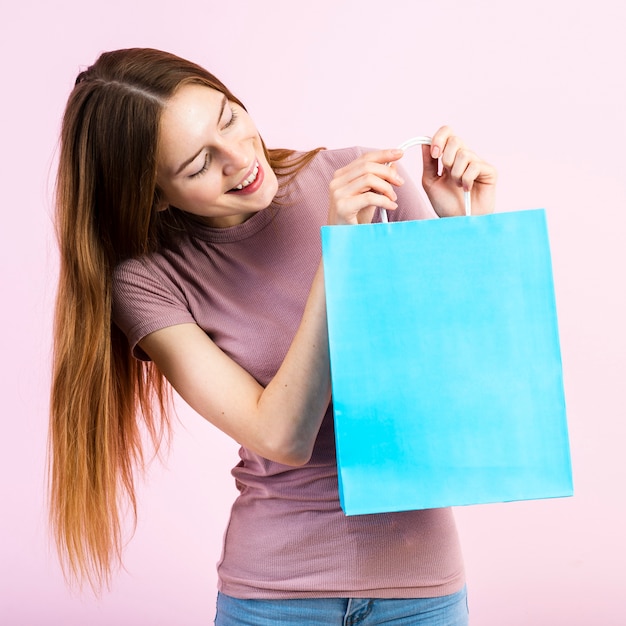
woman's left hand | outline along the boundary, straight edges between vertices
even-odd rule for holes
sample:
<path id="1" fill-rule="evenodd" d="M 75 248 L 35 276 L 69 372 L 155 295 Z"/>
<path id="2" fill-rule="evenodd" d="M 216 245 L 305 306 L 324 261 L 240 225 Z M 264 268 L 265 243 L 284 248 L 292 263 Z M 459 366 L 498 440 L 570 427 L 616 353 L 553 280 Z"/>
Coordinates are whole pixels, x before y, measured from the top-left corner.
<path id="1" fill-rule="evenodd" d="M 493 212 L 495 205 L 495 190 L 497 175 L 495 168 L 481 159 L 473 152 L 467 148 L 460 138 L 455 135 L 449 127 L 444 126 L 433 135 L 431 145 L 422 146 L 423 160 L 423 169 L 422 184 L 434 209 L 440 217 L 446 217 L 464 215 L 464 191 L 471 191 L 472 214 L 484 214 Z M 441 160 L 441 175 L 439 171 L 439 160 Z"/>

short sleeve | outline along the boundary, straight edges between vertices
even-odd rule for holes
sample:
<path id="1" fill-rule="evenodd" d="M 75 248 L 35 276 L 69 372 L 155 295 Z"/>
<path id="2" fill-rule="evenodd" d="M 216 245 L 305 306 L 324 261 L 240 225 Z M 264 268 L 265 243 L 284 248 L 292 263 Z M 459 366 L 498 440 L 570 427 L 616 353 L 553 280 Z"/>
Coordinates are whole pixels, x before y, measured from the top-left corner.
<path id="1" fill-rule="evenodd" d="M 163 270 L 148 258 L 146 259 L 131 259 L 124 262 L 116 268 L 113 278 L 113 296 L 112 315 L 113 321 L 127 337 L 134 356 L 142 360 L 149 360 L 149 356 L 137 345 L 145 336 L 160 329 L 175 325 L 187 323 L 195 323 L 183 293 Z"/>

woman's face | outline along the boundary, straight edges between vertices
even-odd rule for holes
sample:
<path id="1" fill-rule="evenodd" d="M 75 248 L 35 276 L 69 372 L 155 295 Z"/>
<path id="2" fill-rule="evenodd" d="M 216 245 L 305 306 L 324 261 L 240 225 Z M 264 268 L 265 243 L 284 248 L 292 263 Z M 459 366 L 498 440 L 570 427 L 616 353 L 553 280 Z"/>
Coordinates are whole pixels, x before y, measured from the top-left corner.
<path id="1" fill-rule="evenodd" d="M 241 223 L 253 214 L 269 206 L 278 189 L 277 179 L 265 156 L 259 135 L 249 115 L 241 107 L 227 100 L 223 94 L 205 86 L 192 84 L 181 87 L 168 102 L 161 117 L 157 171 L 157 181 L 164 202 L 192 214 L 204 217 L 211 226 L 226 227 Z"/>

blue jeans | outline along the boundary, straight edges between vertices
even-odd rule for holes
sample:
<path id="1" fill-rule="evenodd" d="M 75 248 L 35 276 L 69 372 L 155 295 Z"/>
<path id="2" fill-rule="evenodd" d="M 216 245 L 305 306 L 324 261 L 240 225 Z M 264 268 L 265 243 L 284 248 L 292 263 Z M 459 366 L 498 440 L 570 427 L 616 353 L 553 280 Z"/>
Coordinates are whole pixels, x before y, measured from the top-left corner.
<path id="1" fill-rule="evenodd" d="M 383 624 L 390 626 L 407 626 L 411 625 L 432 626 L 468 626 L 468 613 L 466 592 L 465 588 L 454 594 L 436 598 L 414 599 L 376 599 L 328 598 L 277 600 L 247 600 L 237 599 L 218 593 L 215 626 L 373 626 Z"/>

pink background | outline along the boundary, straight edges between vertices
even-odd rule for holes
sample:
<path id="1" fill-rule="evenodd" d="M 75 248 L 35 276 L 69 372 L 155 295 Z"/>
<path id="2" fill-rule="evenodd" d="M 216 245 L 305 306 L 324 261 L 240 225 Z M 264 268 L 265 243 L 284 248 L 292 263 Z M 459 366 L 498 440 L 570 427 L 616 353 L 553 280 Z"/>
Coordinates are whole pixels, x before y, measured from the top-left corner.
<path id="1" fill-rule="evenodd" d="M 212 623 L 216 563 L 233 488 L 228 470 L 235 462 L 235 445 L 183 406 L 167 465 L 154 464 L 140 488 L 139 524 L 126 552 L 126 569 L 114 577 L 112 590 L 98 599 L 66 590 L 47 536 L 44 483 L 51 316 L 56 274 L 56 250 L 51 225 L 51 194 L 59 119 L 76 74 L 103 50 L 134 46 L 161 47 L 200 62 L 220 76 L 247 105 L 269 145 L 302 148 L 360 144 L 389 148 L 416 134 L 428 134 L 446 122 L 500 170 L 499 210 L 546 207 L 552 242 L 576 493 L 572 499 L 468 507 L 457 511 L 468 571 L 473 626 L 617 625 L 626 623 L 624 442 L 626 438 L 625 361 L 626 93 L 624 77 L 626 5 L 616 0 L 441 1 L 319 0 L 312 2 L 241 0 L 235 2 L 138 0 L 80 1 L 6 0 L 0 10 L 2 98 L 0 167 L 3 201 L 0 250 L 3 302 L 0 334 L 2 418 L 0 445 L 0 623 L 10 625 L 196 626 Z"/>

